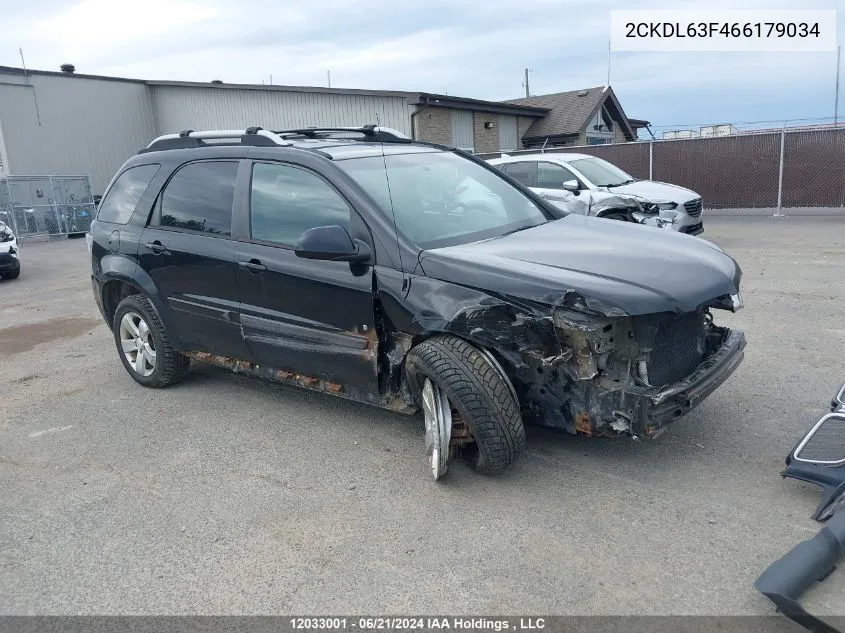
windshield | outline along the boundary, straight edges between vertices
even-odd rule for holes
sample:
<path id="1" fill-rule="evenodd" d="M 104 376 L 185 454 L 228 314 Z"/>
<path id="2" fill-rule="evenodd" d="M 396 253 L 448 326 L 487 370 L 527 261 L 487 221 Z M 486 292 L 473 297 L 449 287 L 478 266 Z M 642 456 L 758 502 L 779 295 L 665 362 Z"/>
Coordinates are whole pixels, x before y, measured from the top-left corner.
<path id="1" fill-rule="evenodd" d="M 600 158 L 583 158 L 569 161 L 569 164 L 579 171 L 594 185 L 600 187 L 608 187 L 617 186 L 635 181 L 633 177 L 612 164 Z"/>
<path id="2" fill-rule="evenodd" d="M 548 218 L 526 195 L 493 172 L 453 152 L 423 152 L 347 159 L 336 163 L 345 171 L 377 202 L 382 212 L 390 218 L 393 213 L 398 231 L 422 249 L 465 243 L 502 235 L 546 222 Z"/>

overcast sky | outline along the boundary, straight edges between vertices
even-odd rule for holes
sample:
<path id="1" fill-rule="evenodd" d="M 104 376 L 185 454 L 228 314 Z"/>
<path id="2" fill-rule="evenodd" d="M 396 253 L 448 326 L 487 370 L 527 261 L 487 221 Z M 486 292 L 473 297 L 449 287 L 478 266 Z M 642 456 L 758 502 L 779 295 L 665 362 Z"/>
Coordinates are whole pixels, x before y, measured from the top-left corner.
<path id="1" fill-rule="evenodd" d="M 326 70 L 331 70 L 332 87 L 369 88 L 436 92 L 493 100 L 523 96 L 523 68 L 529 67 L 533 95 L 604 85 L 607 74 L 610 9 L 735 8 L 737 3 L 718 0 L 668 2 L 632 0 L 215 0 L 0 0 L 0 65 L 20 66 L 18 47 L 22 47 L 29 68 L 57 70 L 61 63 L 75 63 L 77 72 L 154 79 L 259 83 L 272 77 L 276 84 L 326 85 Z M 629 117 L 649 119 L 657 126 L 828 117 L 833 115 L 836 53 L 621 53 L 612 53 L 611 83 Z M 798 4 L 817 9 L 838 9 L 839 43 L 845 41 L 845 4 L 840 0 L 812 0 Z M 742 8 L 796 8 L 794 0 L 745 1 Z M 845 111 L 845 79 L 843 83 L 840 112 Z"/>

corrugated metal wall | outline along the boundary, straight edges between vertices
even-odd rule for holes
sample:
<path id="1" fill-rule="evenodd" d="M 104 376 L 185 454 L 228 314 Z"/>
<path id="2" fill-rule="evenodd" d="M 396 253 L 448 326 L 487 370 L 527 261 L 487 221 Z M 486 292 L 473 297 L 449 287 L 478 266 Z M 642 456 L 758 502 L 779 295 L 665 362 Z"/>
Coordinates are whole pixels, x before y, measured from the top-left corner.
<path id="1" fill-rule="evenodd" d="M 299 92 L 276 90 L 259 90 L 205 87 L 167 86 L 156 85 L 150 87 L 160 133 L 177 132 L 184 129 L 238 129 L 256 125 L 269 129 L 281 129 L 312 126 L 353 126 L 378 123 L 410 135 L 410 109 L 405 98 L 398 96 L 373 96 Z"/>
<path id="2" fill-rule="evenodd" d="M 148 86 L 138 83 L 53 76 L 34 75 L 26 78 L 12 75 L 0 75 L 0 116 L 7 161 L 5 168 L 7 174 L 28 175 L 90 175 L 96 193 L 101 193 L 119 166 L 153 138 L 156 132 Z"/>

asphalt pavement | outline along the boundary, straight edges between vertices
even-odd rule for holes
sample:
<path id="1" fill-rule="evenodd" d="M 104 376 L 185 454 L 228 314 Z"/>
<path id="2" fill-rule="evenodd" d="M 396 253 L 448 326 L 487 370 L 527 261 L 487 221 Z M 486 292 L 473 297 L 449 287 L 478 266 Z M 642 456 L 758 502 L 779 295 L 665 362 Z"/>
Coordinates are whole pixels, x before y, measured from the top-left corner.
<path id="1" fill-rule="evenodd" d="M 324 395 L 263 382 L 196 365 L 184 383 L 160 391 L 142 388 L 122 369 L 111 334 L 94 306 L 84 239 L 23 245 L 21 279 L 0 282 L 0 612 L 7 614 L 257 614 L 316 613 L 773 614 L 775 607 L 752 588 L 753 579 L 770 563 L 821 527 L 809 517 L 820 497 L 816 488 L 778 477 L 786 453 L 826 408 L 835 389 L 845 378 L 845 217 L 706 217 L 704 237 L 722 246 L 743 267 L 745 309 L 736 314 L 716 312 L 717 322 L 746 330 L 746 362 L 703 404 L 654 441 L 586 439 L 529 426 L 527 451 L 513 469 L 493 478 L 477 475 L 461 464 L 452 464 L 445 481 L 432 483 L 424 457 L 422 421 Z M 813 613 L 845 615 L 845 568 L 806 593 L 804 604 Z"/>

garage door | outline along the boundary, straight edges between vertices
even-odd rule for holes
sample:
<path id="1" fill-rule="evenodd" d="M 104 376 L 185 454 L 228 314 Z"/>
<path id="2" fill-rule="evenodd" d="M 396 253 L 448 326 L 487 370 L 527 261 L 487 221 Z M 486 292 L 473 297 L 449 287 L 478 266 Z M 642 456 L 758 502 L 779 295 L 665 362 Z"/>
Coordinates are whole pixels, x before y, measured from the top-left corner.
<path id="1" fill-rule="evenodd" d="M 470 151 L 474 151 L 473 118 L 473 113 L 469 111 L 452 110 L 452 142 L 455 147 Z"/>
<path id="2" fill-rule="evenodd" d="M 499 131 L 500 151 L 510 151 L 519 149 L 517 125 L 517 116 L 500 115 L 499 120 Z"/>

